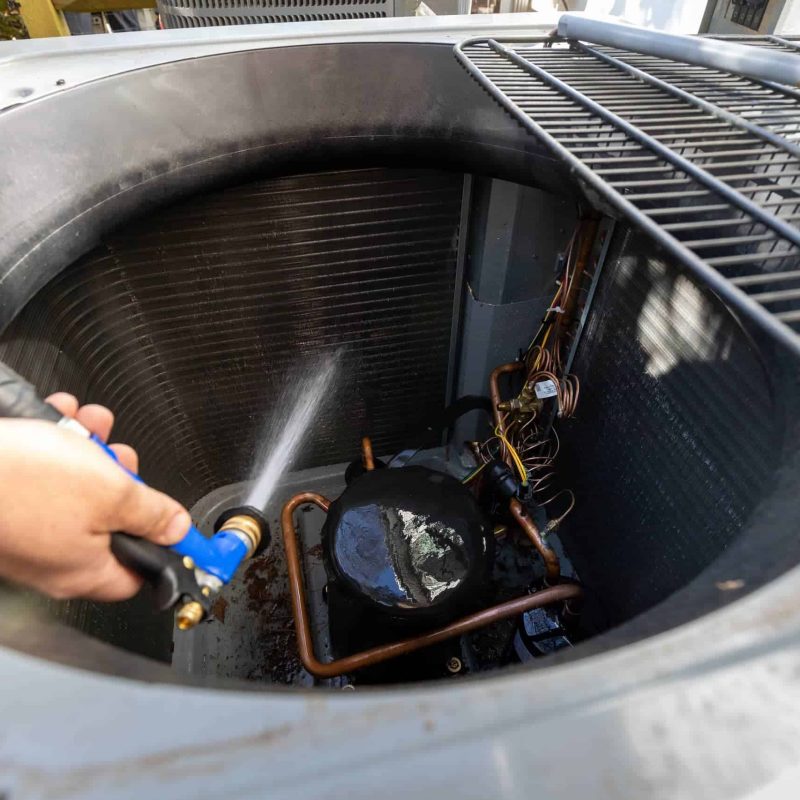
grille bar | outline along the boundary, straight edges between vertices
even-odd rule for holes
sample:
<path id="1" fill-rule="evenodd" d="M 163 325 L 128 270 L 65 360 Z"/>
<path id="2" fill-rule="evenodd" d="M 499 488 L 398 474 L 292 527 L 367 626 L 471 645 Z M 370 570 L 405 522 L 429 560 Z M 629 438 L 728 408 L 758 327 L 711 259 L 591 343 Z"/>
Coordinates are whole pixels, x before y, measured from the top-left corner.
<path id="1" fill-rule="evenodd" d="M 567 47 L 558 39 L 530 38 L 507 41 L 474 38 L 455 47 L 456 57 L 485 90 L 568 165 L 581 184 L 657 242 L 729 304 L 800 355 L 800 201 L 800 95 L 793 90 L 710 69 L 606 47 L 597 49 L 578 42 Z"/>
<path id="2" fill-rule="evenodd" d="M 693 94 L 677 85 L 666 81 L 654 74 L 639 68 L 632 63 L 627 63 L 598 48 L 593 48 L 578 42 L 580 50 L 668 94 L 719 118 L 724 119 L 736 127 L 742 129 L 788 153 L 795 158 L 800 158 L 800 146 L 773 132 L 750 121 L 718 104 L 712 102 L 699 94 Z"/>
<path id="3" fill-rule="evenodd" d="M 765 37 L 772 42 L 781 46 L 785 49 L 796 51 L 800 51 L 800 43 L 781 37 L 772 35 Z"/>

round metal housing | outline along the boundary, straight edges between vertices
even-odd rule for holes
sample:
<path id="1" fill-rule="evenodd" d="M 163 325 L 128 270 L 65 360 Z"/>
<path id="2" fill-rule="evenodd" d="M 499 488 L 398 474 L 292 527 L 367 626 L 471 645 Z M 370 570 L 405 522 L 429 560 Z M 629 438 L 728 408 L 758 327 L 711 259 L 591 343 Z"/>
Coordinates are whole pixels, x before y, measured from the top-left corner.
<path id="1" fill-rule="evenodd" d="M 492 531 L 469 490 L 452 477 L 424 467 L 412 466 L 402 468 L 370 471 L 357 478 L 330 507 L 323 534 L 323 547 L 330 573 L 354 598 L 393 617 L 435 620 L 444 623 L 473 608 L 482 598 L 491 569 L 494 542 Z"/>

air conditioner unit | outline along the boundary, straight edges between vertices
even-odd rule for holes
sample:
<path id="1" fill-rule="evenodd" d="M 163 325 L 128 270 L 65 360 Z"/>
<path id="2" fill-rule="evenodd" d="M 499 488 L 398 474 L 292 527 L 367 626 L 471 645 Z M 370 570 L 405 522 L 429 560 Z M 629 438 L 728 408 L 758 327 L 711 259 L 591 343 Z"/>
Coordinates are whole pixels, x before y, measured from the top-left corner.
<path id="1" fill-rule="evenodd" d="M 213 601 L 203 623 L 183 632 L 144 595 L 122 605 L 46 600 L 8 585 L 0 598 L 0 674 L 4 679 L 0 790 L 12 797 L 481 797 L 742 797 L 793 774 L 797 760 L 796 687 L 800 589 L 798 373 L 800 310 L 798 94 L 792 87 L 622 48 L 550 36 L 556 16 L 518 14 L 490 17 L 335 20 L 0 44 L 0 256 L 0 357 L 45 393 L 60 389 L 115 409 L 117 436 L 138 448 L 143 478 L 185 504 L 204 533 L 251 492 L 267 443 L 277 441 L 335 350 L 339 372 L 263 511 L 273 539 Z M 382 3 L 326 5 L 162 5 L 169 22 L 390 13 Z M 776 64 L 798 47 L 794 39 L 754 42 Z"/>

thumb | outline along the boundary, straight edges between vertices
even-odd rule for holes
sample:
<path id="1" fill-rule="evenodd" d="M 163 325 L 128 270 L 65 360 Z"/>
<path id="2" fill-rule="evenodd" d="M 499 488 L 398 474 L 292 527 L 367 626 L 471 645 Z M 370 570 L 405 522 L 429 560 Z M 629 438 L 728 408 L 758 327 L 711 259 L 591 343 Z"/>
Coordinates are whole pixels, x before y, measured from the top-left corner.
<path id="1" fill-rule="evenodd" d="M 113 517 L 112 530 L 118 530 L 148 539 L 160 545 L 171 545 L 181 540 L 188 531 L 191 521 L 189 513 L 175 500 L 163 493 L 134 481 L 127 481 Z"/>

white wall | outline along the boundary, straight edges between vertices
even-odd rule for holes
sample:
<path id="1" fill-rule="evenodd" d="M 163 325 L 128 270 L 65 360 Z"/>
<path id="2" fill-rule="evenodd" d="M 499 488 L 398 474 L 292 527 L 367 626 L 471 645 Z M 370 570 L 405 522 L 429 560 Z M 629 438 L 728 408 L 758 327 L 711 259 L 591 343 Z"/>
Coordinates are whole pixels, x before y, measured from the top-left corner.
<path id="1" fill-rule="evenodd" d="M 585 11 L 590 14 L 618 16 L 636 24 L 659 30 L 680 33 L 698 33 L 707 4 L 706 0 L 566 0 L 566 4 L 561 0 L 533 0 L 532 5 L 537 10 L 555 10 Z"/>
<path id="2" fill-rule="evenodd" d="M 776 26 L 775 33 L 780 34 L 800 34 L 800 0 L 787 0 L 782 13 Z"/>

